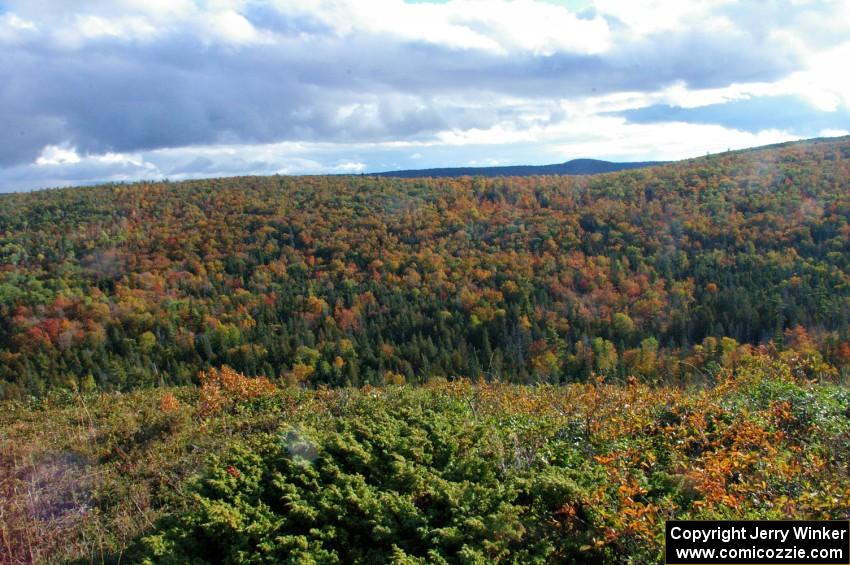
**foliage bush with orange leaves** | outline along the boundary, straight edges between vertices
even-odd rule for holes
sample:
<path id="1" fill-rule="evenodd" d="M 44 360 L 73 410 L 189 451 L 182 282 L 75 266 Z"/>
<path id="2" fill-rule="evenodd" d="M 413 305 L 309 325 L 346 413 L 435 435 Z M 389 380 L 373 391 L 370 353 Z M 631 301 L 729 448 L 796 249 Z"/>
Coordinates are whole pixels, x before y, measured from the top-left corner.
<path id="1" fill-rule="evenodd" d="M 198 413 L 203 417 L 213 415 L 242 401 L 271 396 L 278 388 L 265 377 L 247 377 L 225 365 L 221 369 L 212 368 L 208 371 L 199 373 L 199 380 L 201 385 L 198 403 Z"/>
<path id="2" fill-rule="evenodd" d="M 193 487 L 200 506 L 162 525 L 142 543 L 148 562 L 193 558 L 201 548 L 215 547 L 226 563 L 250 562 L 255 556 L 334 562 L 434 561 L 651 563 L 662 560 L 664 521 L 671 518 L 712 519 L 846 518 L 850 513 L 850 392 L 838 385 L 804 381 L 787 361 L 762 350 L 741 358 L 736 368 L 720 371 L 713 386 L 683 388 L 651 386 L 634 379 L 616 385 L 598 377 L 583 385 L 526 387 L 464 380 L 435 380 L 424 386 L 302 391 L 309 408 L 298 411 L 274 434 L 249 445 L 243 443 L 211 462 L 204 478 Z"/>
<path id="3" fill-rule="evenodd" d="M 836 383 L 810 381 L 779 355 L 757 349 L 715 375 L 711 384 L 686 387 L 651 386 L 635 379 L 614 383 L 598 377 L 585 384 L 528 387 L 460 379 L 434 380 L 426 385 L 305 390 L 247 377 L 226 367 L 202 374 L 201 387 L 145 391 L 128 395 L 91 395 L 29 405 L 12 404 L 0 413 L 0 461 L 0 479 L 20 513 L 0 515 L 0 557 L 37 555 L 36 562 L 97 561 L 120 555 L 123 562 L 247 563 L 260 561 L 345 562 L 582 562 L 651 563 L 661 561 L 665 519 L 724 519 L 847 518 L 850 509 L 850 391 Z M 49 501 L 63 493 L 25 478 L 60 456 L 81 462 L 90 509 L 58 521 L 34 515 L 21 520 L 29 499 Z M 56 531 L 56 535 L 35 538 L 25 533 Z M 200 414 L 203 425 L 190 425 Z"/>

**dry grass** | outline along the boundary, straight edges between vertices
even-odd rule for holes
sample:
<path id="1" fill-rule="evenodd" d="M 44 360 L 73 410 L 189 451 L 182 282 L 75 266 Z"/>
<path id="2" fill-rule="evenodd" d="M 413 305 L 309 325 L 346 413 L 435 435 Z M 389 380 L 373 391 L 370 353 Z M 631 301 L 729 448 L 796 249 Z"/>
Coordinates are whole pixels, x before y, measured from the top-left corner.
<path id="1" fill-rule="evenodd" d="M 177 495 L 177 490 L 162 487 L 181 481 L 180 470 L 193 455 L 185 449 L 180 423 L 189 420 L 188 405 L 179 403 L 172 392 L 162 403 L 160 394 L 103 395 L 85 400 L 79 396 L 27 404 L 5 404 L 0 420 L 0 564 L 52 563 L 73 560 L 96 563 L 120 561 L 122 550 L 141 532 L 150 527 Z M 161 403 L 168 406 L 168 412 L 161 410 Z M 194 456 L 200 464 L 201 452 Z"/>

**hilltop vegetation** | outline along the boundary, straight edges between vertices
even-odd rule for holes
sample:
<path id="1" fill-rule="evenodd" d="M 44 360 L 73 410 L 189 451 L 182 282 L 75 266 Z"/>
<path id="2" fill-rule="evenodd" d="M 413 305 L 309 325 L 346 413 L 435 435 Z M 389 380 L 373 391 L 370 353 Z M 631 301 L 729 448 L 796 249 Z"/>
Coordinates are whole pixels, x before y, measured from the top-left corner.
<path id="1" fill-rule="evenodd" d="M 589 177 L 402 179 L 363 177 L 266 177 L 106 186 L 6 195 L 0 201 L 0 397 L 17 398 L 50 390 L 127 390 L 144 386 L 193 383 L 199 371 L 226 364 L 243 373 L 314 386 L 423 382 L 432 378 L 460 376 L 521 383 L 586 381 L 592 374 L 623 380 L 631 374 L 650 382 L 711 381 L 722 367 L 732 367 L 754 345 L 771 343 L 807 378 L 832 378 L 846 373 L 850 357 L 850 190 L 850 140 L 843 138 L 722 154 L 669 165 Z"/>
<path id="2" fill-rule="evenodd" d="M 793 368 L 766 350 L 743 357 L 735 372 L 723 370 L 713 388 L 653 387 L 634 380 L 622 386 L 595 381 L 556 387 L 434 381 L 423 386 L 309 390 L 298 387 L 283 388 L 224 369 L 203 375 L 203 386 L 92 395 L 52 394 L 40 401 L 6 404 L 0 414 L 0 491 L 5 503 L 0 518 L 0 562 L 9 563 L 45 562 L 168 563 L 641 563 L 662 562 L 664 519 L 728 519 L 843 518 L 850 512 L 850 394 L 845 387 L 796 379 Z"/>

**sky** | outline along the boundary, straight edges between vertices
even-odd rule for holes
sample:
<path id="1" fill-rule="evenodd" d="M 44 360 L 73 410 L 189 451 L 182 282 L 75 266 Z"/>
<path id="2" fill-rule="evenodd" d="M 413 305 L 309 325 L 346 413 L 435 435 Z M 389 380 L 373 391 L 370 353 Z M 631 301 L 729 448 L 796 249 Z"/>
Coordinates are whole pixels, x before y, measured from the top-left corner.
<path id="1" fill-rule="evenodd" d="M 340 174 L 429 167 L 547 164 L 588 157 L 619 161 L 672 160 L 802 138 L 846 135 L 850 129 L 850 0 L 546 0 L 298 0 L 0 0 L 0 192 L 111 182 L 266 174 Z"/>

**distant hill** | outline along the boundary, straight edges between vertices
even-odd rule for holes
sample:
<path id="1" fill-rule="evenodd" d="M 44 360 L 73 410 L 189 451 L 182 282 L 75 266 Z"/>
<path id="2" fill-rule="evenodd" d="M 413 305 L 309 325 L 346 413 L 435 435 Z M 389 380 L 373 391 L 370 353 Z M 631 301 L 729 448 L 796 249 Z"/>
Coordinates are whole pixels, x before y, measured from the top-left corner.
<path id="1" fill-rule="evenodd" d="M 483 176 L 484 177 L 550 175 L 589 175 L 614 172 L 665 164 L 665 161 L 635 162 L 612 162 L 594 159 L 575 159 L 563 163 L 535 166 L 462 167 L 437 168 L 413 170 L 401 170 L 373 173 L 372 176 L 394 177 L 398 178 Z"/>

